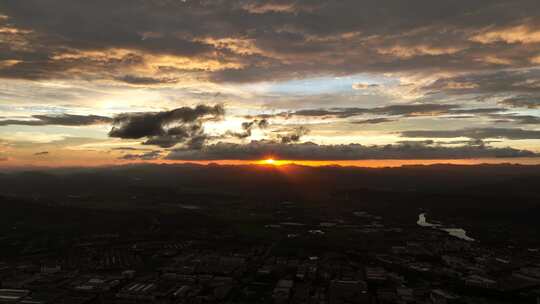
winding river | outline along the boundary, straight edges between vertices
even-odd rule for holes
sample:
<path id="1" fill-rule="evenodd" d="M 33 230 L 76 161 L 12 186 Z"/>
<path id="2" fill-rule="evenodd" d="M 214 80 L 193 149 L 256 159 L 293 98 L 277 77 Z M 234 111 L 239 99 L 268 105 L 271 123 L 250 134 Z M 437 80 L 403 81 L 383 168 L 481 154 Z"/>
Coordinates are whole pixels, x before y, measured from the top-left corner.
<path id="1" fill-rule="evenodd" d="M 468 236 L 467 237 L 466 230 L 465 230 L 461 228 L 447 228 L 445 227 L 441 224 L 437 224 L 428 222 L 426 215 L 426 213 L 421 213 L 418 217 L 417 223 L 419 226 L 432 228 L 447 232 L 450 235 L 466 241 L 470 241 L 471 242 L 476 240 L 472 238 Z"/>

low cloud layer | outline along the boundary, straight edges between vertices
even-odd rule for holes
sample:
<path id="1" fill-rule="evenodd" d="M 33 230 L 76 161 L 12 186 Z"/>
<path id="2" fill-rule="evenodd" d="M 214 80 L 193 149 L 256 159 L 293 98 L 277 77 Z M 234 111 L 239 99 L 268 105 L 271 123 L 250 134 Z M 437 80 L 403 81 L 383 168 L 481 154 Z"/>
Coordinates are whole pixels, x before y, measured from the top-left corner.
<path id="1" fill-rule="evenodd" d="M 258 160 L 271 157 L 288 160 L 354 160 L 377 159 L 457 159 L 503 157 L 538 157 L 534 152 L 509 148 L 496 148 L 483 145 L 470 144 L 457 147 L 448 147 L 437 145 L 433 143 L 400 144 L 379 146 L 365 146 L 358 144 L 336 145 L 320 145 L 313 143 L 290 144 L 268 141 L 254 141 L 248 144 L 220 143 L 209 145 L 200 150 L 177 150 L 170 153 L 166 158 L 170 160 Z"/>
<path id="2" fill-rule="evenodd" d="M 35 115 L 31 116 L 32 120 L 20 120 L 12 119 L 0 120 L 0 126 L 16 125 L 33 126 L 58 125 L 67 126 L 84 126 L 102 124 L 107 124 L 112 122 L 111 118 L 102 116 L 94 115 L 83 115 L 63 114 L 58 115 Z"/>
<path id="3" fill-rule="evenodd" d="M 489 138 L 517 140 L 528 139 L 540 139 L 540 130 L 528 130 L 516 128 L 469 128 L 471 129 L 449 130 L 417 130 L 405 131 L 400 133 L 401 137 L 420 138 L 452 138 L 465 137 L 475 139 L 485 139 Z"/>
<path id="4" fill-rule="evenodd" d="M 507 122 L 514 123 L 522 125 L 535 125 L 540 124 L 540 117 L 536 116 L 528 115 L 506 114 L 492 114 L 488 116 L 491 117 L 489 118 L 495 119 L 495 123 L 501 123 Z"/>
<path id="5" fill-rule="evenodd" d="M 295 118 L 329 118 L 346 119 L 361 116 L 368 115 L 387 116 L 352 121 L 353 124 L 374 124 L 395 121 L 399 118 L 424 117 L 438 117 L 442 116 L 462 118 L 474 118 L 484 116 L 488 117 L 492 114 L 494 118 L 498 114 L 509 111 L 508 109 L 500 107 L 468 108 L 464 108 L 460 105 L 454 104 L 416 103 L 414 104 L 403 104 L 369 108 L 336 108 L 308 109 L 272 114 L 261 114 L 256 117 L 267 119 L 276 118 L 286 119 Z M 516 115 L 514 121 L 519 121 Z M 253 118 L 253 116 L 247 116 L 247 118 Z"/>
<path id="6" fill-rule="evenodd" d="M 400 116 L 414 117 L 415 116 L 433 116 L 445 114 L 459 114 L 452 109 L 457 109 L 461 106 L 453 104 L 444 104 L 426 103 L 424 104 L 410 104 L 392 105 L 380 107 L 366 108 L 361 108 L 357 107 L 351 108 L 333 108 L 311 109 L 298 110 L 289 112 L 284 112 L 273 114 L 260 115 L 259 117 L 268 118 L 278 117 L 287 118 L 296 116 L 299 117 L 327 117 L 346 118 L 363 115 L 377 115 Z M 503 111 L 504 109 L 499 110 Z"/>
<path id="7" fill-rule="evenodd" d="M 356 120 L 351 122 L 352 124 L 356 124 L 360 125 L 365 124 L 378 124 L 395 121 L 393 119 L 385 118 L 376 118 L 372 119 Z"/>
<path id="8" fill-rule="evenodd" d="M 536 109 L 540 108 L 540 95 L 538 96 L 519 96 L 508 98 L 505 99 L 499 102 L 502 105 L 511 107 L 516 108 L 521 108 Z"/>
<path id="9" fill-rule="evenodd" d="M 131 154 L 131 153 L 123 155 L 124 156 L 119 157 L 120 160 L 130 160 L 128 161 L 137 160 L 144 160 L 142 161 L 154 160 L 160 158 L 162 152 L 155 150 L 157 151 L 152 151 L 140 154 Z"/>

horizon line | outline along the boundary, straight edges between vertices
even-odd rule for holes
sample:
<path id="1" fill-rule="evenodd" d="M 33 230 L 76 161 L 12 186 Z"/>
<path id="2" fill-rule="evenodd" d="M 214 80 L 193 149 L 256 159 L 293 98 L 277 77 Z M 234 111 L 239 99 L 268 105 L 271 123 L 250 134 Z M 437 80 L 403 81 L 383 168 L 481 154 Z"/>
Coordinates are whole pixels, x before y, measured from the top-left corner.
<path id="1" fill-rule="evenodd" d="M 466 166 L 505 165 L 528 166 L 536 166 L 540 165 L 540 157 L 534 157 L 530 158 L 489 158 L 467 159 L 376 159 L 354 160 L 285 160 L 275 159 L 270 163 L 266 160 L 161 160 L 156 160 L 136 161 L 112 163 L 100 163 L 92 165 L 84 164 L 30 164 L 10 165 L 6 164 L 0 167 L 0 171 L 46 170 L 63 169 L 83 169 L 115 167 L 122 167 L 144 165 L 171 166 L 177 165 L 220 166 L 260 166 L 271 167 L 290 166 L 315 167 L 345 167 L 368 168 L 397 168 L 411 166 L 430 166 L 443 165 Z"/>

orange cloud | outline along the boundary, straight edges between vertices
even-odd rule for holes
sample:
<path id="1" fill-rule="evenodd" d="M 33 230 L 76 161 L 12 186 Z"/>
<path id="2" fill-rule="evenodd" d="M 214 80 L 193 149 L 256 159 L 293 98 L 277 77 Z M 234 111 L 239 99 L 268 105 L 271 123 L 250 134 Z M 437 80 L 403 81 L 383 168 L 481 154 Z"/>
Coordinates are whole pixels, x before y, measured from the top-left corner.
<path id="1" fill-rule="evenodd" d="M 536 43 L 540 42 L 540 29 L 534 29 L 526 25 L 520 25 L 511 27 L 499 29 L 489 29 L 475 35 L 470 38 L 471 41 L 478 42 L 484 44 L 489 44 L 497 42 L 516 43 L 528 44 L 531 43 Z"/>

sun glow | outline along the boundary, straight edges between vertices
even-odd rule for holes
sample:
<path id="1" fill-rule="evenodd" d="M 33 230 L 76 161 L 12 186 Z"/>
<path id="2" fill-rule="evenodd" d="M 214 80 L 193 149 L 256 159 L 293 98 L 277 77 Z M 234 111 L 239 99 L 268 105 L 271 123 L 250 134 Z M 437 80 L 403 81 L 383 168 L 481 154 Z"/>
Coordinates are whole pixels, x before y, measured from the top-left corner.
<path id="1" fill-rule="evenodd" d="M 275 165 L 276 163 L 276 161 L 272 158 L 267 158 L 269 159 L 265 159 L 264 162 L 266 164 L 271 165 Z"/>
<path id="2" fill-rule="evenodd" d="M 281 160 L 273 158 L 267 158 L 254 162 L 254 164 L 256 164 L 268 166 L 274 166 L 278 167 L 279 166 L 288 165 L 296 163 L 295 161 L 285 160 Z"/>

